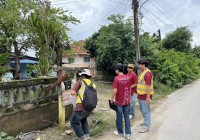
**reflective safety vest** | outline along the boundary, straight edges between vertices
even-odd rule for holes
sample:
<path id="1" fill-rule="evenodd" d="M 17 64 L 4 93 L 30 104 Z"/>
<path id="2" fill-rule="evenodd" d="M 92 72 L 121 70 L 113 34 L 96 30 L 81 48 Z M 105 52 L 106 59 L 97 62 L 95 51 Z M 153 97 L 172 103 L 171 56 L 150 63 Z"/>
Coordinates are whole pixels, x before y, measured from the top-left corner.
<path id="1" fill-rule="evenodd" d="M 84 97 L 85 88 L 86 88 L 85 84 L 82 81 L 81 88 L 79 89 L 78 94 L 76 94 L 76 104 L 78 104 L 78 103 L 82 103 L 81 99 L 83 100 Z M 91 84 L 91 80 L 88 79 L 83 79 L 86 82 L 87 85 L 90 85 Z M 96 85 L 93 83 L 93 88 L 95 88 L 96 89 Z M 80 99 L 81 96 L 81 99 Z M 78 94 L 80 94 L 78 95 Z M 80 95 L 80 96 L 79 96 Z"/>
<path id="2" fill-rule="evenodd" d="M 143 95 L 147 94 L 147 92 L 146 89 L 147 91 L 146 87 L 145 76 L 147 72 L 151 72 L 150 73 L 152 72 L 148 69 L 147 69 L 141 73 L 138 78 L 137 90 L 137 94 L 139 95 Z M 153 76 L 152 79 L 152 83 L 150 89 L 151 87 L 151 95 L 155 94 L 154 93 L 153 84 Z"/>

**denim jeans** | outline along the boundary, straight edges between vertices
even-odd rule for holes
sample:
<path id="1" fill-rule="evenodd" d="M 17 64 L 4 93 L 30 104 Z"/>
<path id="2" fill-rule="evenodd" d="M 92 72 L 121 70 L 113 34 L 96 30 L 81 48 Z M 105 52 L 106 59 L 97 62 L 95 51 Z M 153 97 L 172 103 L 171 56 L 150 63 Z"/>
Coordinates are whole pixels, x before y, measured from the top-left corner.
<path id="1" fill-rule="evenodd" d="M 122 135 L 120 134 L 124 134 L 123 127 L 123 117 L 124 115 L 125 125 L 125 132 L 126 136 L 130 136 L 131 134 L 131 129 L 129 115 L 129 110 L 130 106 L 128 105 L 124 106 L 117 106 L 117 112 L 116 110 L 117 115 L 116 122 L 118 133 L 118 134 Z"/>
<path id="2" fill-rule="evenodd" d="M 130 110 L 130 115 L 136 116 L 135 115 L 135 106 L 137 99 L 137 94 L 135 92 L 131 97 Z"/>
<path id="3" fill-rule="evenodd" d="M 147 104 L 145 100 L 140 100 L 139 98 L 139 107 L 144 119 L 143 127 L 149 129 L 151 122 L 151 111 L 150 106 L 151 105 Z"/>
<path id="4" fill-rule="evenodd" d="M 88 136 L 89 134 L 89 128 L 87 118 L 90 114 L 92 112 L 84 111 L 74 111 L 72 114 L 70 122 L 72 127 L 74 130 L 77 136 L 77 137 L 81 138 L 85 138 L 87 134 Z"/>

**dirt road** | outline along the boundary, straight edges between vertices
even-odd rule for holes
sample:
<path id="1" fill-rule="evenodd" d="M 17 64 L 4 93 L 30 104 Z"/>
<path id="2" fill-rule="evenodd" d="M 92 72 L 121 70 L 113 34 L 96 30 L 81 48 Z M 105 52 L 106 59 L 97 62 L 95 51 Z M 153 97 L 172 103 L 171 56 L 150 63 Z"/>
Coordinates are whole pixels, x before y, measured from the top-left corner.
<path id="1" fill-rule="evenodd" d="M 138 133 L 138 130 L 140 127 L 139 123 L 143 120 L 137 121 L 134 122 L 136 123 L 132 124 L 132 136 L 131 140 L 200 140 L 200 80 L 197 81 L 178 90 L 171 95 L 165 100 L 159 103 L 158 102 L 158 106 L 152 113 L 152 122 L 151 129 L 148 133 L 142 134 Z M 99 138 L 99 140 L 123 140 L 123 138 L 119 138 L 113 135 L 113 132 L 109 132 L 104 136 Z"/>

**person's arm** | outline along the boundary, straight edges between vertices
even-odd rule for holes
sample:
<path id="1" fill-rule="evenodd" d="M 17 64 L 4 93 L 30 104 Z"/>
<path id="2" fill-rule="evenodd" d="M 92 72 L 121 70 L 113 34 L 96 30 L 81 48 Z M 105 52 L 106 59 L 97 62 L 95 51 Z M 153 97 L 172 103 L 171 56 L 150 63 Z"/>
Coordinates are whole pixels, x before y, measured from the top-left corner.
<path id="1" fill-rule="evenodd" d="M 152 102 L 151 97 L 151 86 L 152 82 L 151 84 L 152 79 L 152 75 L 149 71 L 148 74 L 147 72 L 145 76 L 146 86 L 146 90 L 147 96 L 146 100 L 147 104 L 150 104 Z"/>
<path id="2" fill-rule="evenodd" d="M 81 82 L 79 81 L 77 81 L 74 86 L 71 90 L 71 95 L 74 96 L 75 96 L 81 87 Z"/>
<path id="3" fill-rule="evenodd" d="M 134 84 L 130 87 L 133 88 L 137 87 L 137 84 Z"/>
<path id="4" fill-rule="evenodd" d="M 138 79 L 137 75 L 134 75 L 133 78 L 134 84 L 130 87 L 133 88 L 137 87 Z"/>
<path id="5" fill-rule="evenodd" d="M 146 99 L 147 104 L 150 104 L 152 100 L 151 101 L 150 95 L 151 97 L 151 89 L 149 85 L 146 85 L 147 98 Z"/>
<path id="6" fill-rule="evenodd" d="M 111 102 L 114 102 L 115 96 L 116 98 L 117 91 L 116 87 L 114 90 L 113 88 L 113 94 L 112 95 Z"/>
<path id="7" fill-rule="evenodd" d="M 115 78 L 113 84 L 113 91 L 111 99 L 111 103 L 112 101 L 113 103 L 116 96 L 117 92 L 118 82 L 117 78 Z"/>

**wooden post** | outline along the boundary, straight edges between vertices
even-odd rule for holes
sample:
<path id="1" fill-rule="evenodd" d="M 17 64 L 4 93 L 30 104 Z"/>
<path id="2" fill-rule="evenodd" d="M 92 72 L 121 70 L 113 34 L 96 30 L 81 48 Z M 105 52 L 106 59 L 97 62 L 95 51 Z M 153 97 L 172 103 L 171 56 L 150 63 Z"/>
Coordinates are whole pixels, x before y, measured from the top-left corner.
<path id="1" fill-rule="evenodd" d="M 66 73 L 63 77 L 62 74 L 62 70 L 59 70 L 57 74 L 58 76 L 58 80 L 53 84 L 49 86 L 48 85 L 49 90 L 51 90 L 55 88 L 57 85 L 58 87 L 58 117 L 59 125 L 59 129 L 63 131 L 65 130 L 65 107 L 63 107 L 62 100 L 62 91 L 61 82 L 65 80 L 68 76 Z"/>
<path id="2" fill-rule="evenodd" d="M 65 129 L 65 107 L 63 107 L 62 102 L 62 91 L 61 82 L 58 86 L 58 90 L 59 88 L 58 93 L 59 91 L 58 96 L 58 103 L 59 101 L 58 106 L 58 111 L 59 115 L 58 113 L 59 125 L 59 129 L 62 131 L 66 130 Z M 57 74 L 58 74 L 58 77 L 59 79 L 62 78 L 62 70 L 59 70 Z"/>

